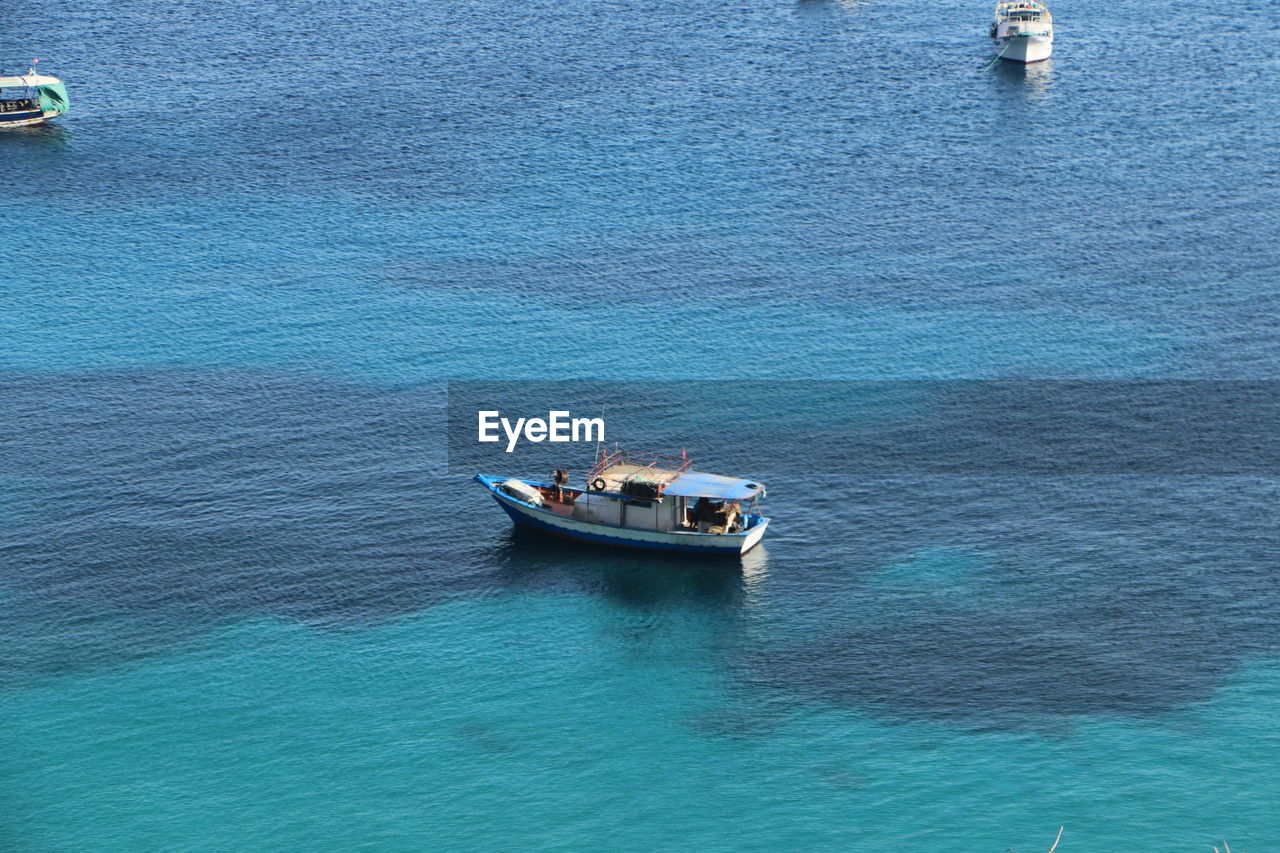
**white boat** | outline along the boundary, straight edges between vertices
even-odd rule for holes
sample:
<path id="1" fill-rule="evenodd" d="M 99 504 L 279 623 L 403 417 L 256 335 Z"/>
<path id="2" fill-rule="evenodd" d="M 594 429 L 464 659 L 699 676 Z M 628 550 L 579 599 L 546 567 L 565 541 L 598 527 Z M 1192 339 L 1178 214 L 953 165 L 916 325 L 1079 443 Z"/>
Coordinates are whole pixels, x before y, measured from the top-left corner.
<path id="1" fill-rule="evenodd" d="M 689 458 L 615 451 L 597 453 L 596 463 L 587 476 L 584 487 L 570 487 L 567 472 L 557 469 L 550 483 L 479 474 L 474 478 L 486 487 L 515 524 L 586 542 L 637 548 L 729 555 L 742 555 L 759 543 L 770 521 L 759 513 L 758 500 L 766 495 L 764 485 L 755 481 L 692 471 Z"/>
<path id="2" fill-rule="evenodd" d="M 25 75 L 9 76 L 0 76 L 0 128 L 19 127 L 41 124 L 57 116 L 66 114 L 69 110 L 69 99 L 63 82 L 57 77 L 37 74 L 32 66 Z"/>
<path id="3" fill-rule="evenodd" d="M 1049 59 L 1052 53 L 1054 35 L 1052 14 L 1042 0 L 1010 0 L 1010 2 L 999 2 L 995 8 L 995 19 L 990 29 L 990 34 L 999 52 L 999 57 L 1012 62 L 1032 63 Z"/>

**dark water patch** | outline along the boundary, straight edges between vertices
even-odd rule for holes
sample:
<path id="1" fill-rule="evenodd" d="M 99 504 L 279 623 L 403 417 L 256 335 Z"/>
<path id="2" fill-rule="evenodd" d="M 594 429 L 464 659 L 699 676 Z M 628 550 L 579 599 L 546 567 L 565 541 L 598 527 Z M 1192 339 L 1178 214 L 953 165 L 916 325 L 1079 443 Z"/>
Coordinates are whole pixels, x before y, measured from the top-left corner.
<path id="1" fill-rule="evenodd" d="M 1266 479 L 1216 478 L 873 478 L 826 501 L 816 517 L 784 519 L 800 541 L 827 535 L 827 560 L 844 567 L 838 582 L 819 585 L 820 568 L 787 566 L 776 543 L 770 577 L 787 586 L 794 570 L 814 589 L 796 594 L 827 616 L 788 643 L 744 653 L 744 679 L 893 717 L 936 719 L 972 725 L 1055 727 L 1055 720 L 1090 714 L 1150 715 L 1207 697 L 1247 658 L 1272 653 L 1280 644 L 1280 543 L 1270 502 L 1276 484 Z M 844 532 L 830 530 L 837 518 Z"/>
<path id="2" fill-rule="evenodd" d="M 717 709 L 690 714 L 683 723 L 698 735 L 709 738 L 751 741 L 778 731 L 794 715 L 796 702 L 741 695 Z"/>
<path id="3" fill-rule="evenodd" d="M 845 791 L 855 791 L 866 788 L 872 782 L 864 775 L 859 773 L 846 764 L 837 763 L 821 764 L 815 771 L 817 776 L 826 784 Z"/>
<path id="4" fill-rule="evenodd" d="M 1269 382 L 1009 382 L 985 383 L 524 383 L 469 383 L 451 401 L 451 462 L 457 467 L 536 477 L 585 447 L 541 444 L 478 458 L 471 419 L 481 405 L 529 415 L 552 404 L 591 417 L 596 399 L 621 400 L 608 411 L 617 436 L 691 435 L 699 467 L 757 477 L 769 484 L 768 595 L 775 604 L 764 648 L 737 647 L 733 656 L 749 663 L 741 678 L 892 715 L 962 721 L 967 725 L 1055 727 L 1062 719 L 1087 714 L 1151 715 L 1208 696 L 1249 656 L 1272 651 L 1280 641 L 1280 544 L 1274 476 L 1238 473 L 1270 471 L 1269 436 L 1276 396 Z"/>
<path id="5" fill-rule="evenodd" d="M 7 375 L 0 382 L 0 471 L 19 484 L 0 541 L 5 599 L 0 680 L 11 681 L 119 662 L 170 648 L 218 624 L 261 616 L 297 620 L 325 630 L 356 628 L 410 614 L 454 596 L 506 590 L 560 591 L 597 595 L 631 610 L 689 608 L 707 615 L 734 611 L 743 596 L 743 564 L 580 547 L 516 529 L 468 477 L 443 474 L 443 401 L 440 388 L 396 391 L 275 372 L 170 370 L 88 374 Z"/>
<path id="6" fill-rule="evenodd" d="M 0 539 L 6 602 L 0 675 L 17 680 L 120 661 L 166 649 L 214 625 L 259 616 L 298 620 L 325 629 L 356 628 L 412 613 L 453 597 L 511 590 L 593 595 L 633 615 L 619 623 L 640 642 L 653 629 L 646 621 L 674 612 L 713 629 L 699 641 L 746 684 L 897 715 L 985 723 L 1097 713 L 1152 714 L 1211 692 L 1245 657 L 1277 648 L 1280 550 L 1274 506 L 1277 484 L 1265 477 L 1076 476 L 869 476 L 859 455 L 830 460 L 834 474 L 800 474 L 791 449 L 756 428 L 764 416 L 724 420 L 714 436 L 725 452 L 769 484 L 772 526 L 763 546 L 741 560 L 713 561 L 585 547 L 513 529 L 490 498 L 464 474 L 443 473 L 444 405 L 440 388 L 396 391 L 267 371 L 174 371 L 6 376 L 0 387 L 0 465 L 20 501 Z M 881 396 L 896 411 L 916 405 L 915 396 Z M 632 398 L 637 413 L 663 403 Z"/>
<path id="7" fill-rule="evenodd" d="M 0 538 L 8 600 L 0 672 L 6 678 L 39 672 L 58 672 L 142 653 L 227 620 L 266 614 L 334 628 L 407 614 L 473 583 L 472 546 L 437 519 L 450 500 L 439 473 L 440 396 L 432 390 L 392 392 L 265 372 L 158 371 L 97 375 L 6 376 L 0 383 L 0 470 L 24 483 L 24 505 Z"/>
<path id="8" fill-rule="evenodd" d="M 499 732 L 494 726 L 476 722 L 465 722 L 455 726 L 453 730 L 456 736 L 477 751 L 482 753 L 499 754 L 509 753 L 517 751 L 519 745 L 511 739 Z"/>
<path id="9" fill-rule="evenodd" d="M 1231 639 L 1214 640 L 1204 636 L 1216 630 L 1212 617 L 1196 607 L 1141 608 L 1143 619 L 1175 620 L 1171 627 L 1154 629 L 1107 606 L 1074 609 L 1065 615 L 1053 607 L 1018 614 L 985 611 L 960 614 L 911 614 L 894 623 L 873 624 L 839 633 L 789 655 L 772 656 L 764 666 L 784 684 L 859 707 L 912 717 L 1001 726 L 1026 724 L 1065 715 L 1103 714 L 1148 715 L 1209 697 L 1240 661 L 1240 650 Z"/>

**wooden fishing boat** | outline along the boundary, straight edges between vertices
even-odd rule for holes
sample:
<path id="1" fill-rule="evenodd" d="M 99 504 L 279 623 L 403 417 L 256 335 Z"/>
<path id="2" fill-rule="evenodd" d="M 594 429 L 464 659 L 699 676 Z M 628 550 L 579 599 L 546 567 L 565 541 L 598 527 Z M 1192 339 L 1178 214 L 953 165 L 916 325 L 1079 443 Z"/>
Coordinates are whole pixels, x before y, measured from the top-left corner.
<path id="1" fill-rule="evenodd" d="M 770 521 L 760 513 L 758 501 L 765 496 L 765 486 L 757 481 L 692 471 L 688 457 L 600 450 L 583 486 L 570 486 L 568 472 L 558 468 L 549 483 L 480 474 L 475 476 L 516 524 L 580 541 L 618 546 L 709 554 L 742 555 L 759 543 Z"/>

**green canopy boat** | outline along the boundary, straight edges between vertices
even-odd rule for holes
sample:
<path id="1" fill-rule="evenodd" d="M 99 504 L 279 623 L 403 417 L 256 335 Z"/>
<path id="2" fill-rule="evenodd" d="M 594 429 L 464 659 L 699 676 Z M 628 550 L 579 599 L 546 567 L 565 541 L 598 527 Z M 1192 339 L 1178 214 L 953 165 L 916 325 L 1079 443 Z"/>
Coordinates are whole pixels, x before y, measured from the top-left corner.
<path id="1" fill-rule="evenodd" d="M 0 128 L 16 127 L 40 124 L 69 111 L 70 103 L 64 83 L 57 77 L 37 74 L 32 66 L 25 75 L 11 76 L 0 76 Z"/>

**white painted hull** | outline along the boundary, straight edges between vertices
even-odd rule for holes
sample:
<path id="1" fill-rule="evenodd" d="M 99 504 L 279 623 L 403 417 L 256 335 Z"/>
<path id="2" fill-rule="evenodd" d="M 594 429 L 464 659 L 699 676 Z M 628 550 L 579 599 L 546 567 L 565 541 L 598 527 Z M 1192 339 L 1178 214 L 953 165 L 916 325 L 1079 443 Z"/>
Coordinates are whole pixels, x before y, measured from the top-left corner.
<path id="1" fill-rule="evenodd" d="M 651 549 L 713 554 L 735 555 L 745 553 L 759 543 L 768 525 L 767 518 L 745 532 L 728 534 L 646 530 L 580 520 L 527 504 L 495 489 L 489 478 L 478 478 L 516 524 L 575 539 L 602 544 Z"/>
<path id="2" fill-rule="evenodd" d="M 1018 36 L 1016 37 L 996 39 L 996 47 L 1002 59 L 1009 61 L 1027 64 L 1047 60 L 1051 57 L 1053 45 L 1052 37 L 1034 36 Z"/>

